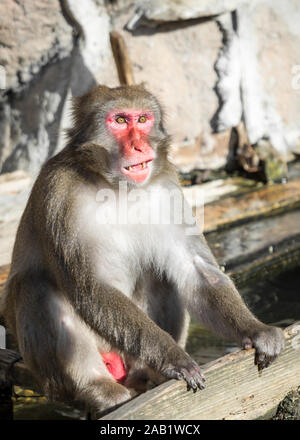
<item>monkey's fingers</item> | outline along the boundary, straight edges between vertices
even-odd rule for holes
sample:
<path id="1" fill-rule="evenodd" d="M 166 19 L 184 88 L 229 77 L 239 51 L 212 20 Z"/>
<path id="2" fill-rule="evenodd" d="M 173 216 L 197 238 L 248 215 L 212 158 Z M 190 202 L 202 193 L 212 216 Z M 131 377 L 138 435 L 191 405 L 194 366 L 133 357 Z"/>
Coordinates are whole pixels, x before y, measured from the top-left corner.
<path id="1" fill-rule="evenodd" d="M 248 337 L 245 337 L 242 342 L 242 345 L 243 349 L 248 350 L 252 348 L 253 348 L 253 344 L 252 340 Z"/>
<path id="2" fill-rule="evenodd" d="M 201 388 L 200 387 L 199 383 L 198 385 L 194 377 L 190 375 L 190 374 L 187 370 L 183 369 L 182 372 L 183 377 L 187 384 L 187 390 L 193 389 L 193 392 L 196 392 L 198 388 L 202 389 L 204 384 L 201 385 Z"/>
<path id="3" fill-rule="evenodd" d="M 255 365 L 259 366 L 258 367 L 259 372 L 260 371 L 265 368 L 266 368 L 271 365 L 272 362 L 276 359 L 277 355 L 269 356 L 268 356 L 264 353 L 257 353 L 256 351 L 255 358 Z"/>
<path id="4" fill-rule="evenodd" d="M 267 361 L 266 354 L 264 353 L 259 353 L 257 350 L 255 353 L 255 362 L 254 360 L 255 365 L 257 365 L 259 371 L 261 371 L 264 367 L 265 369 L 266 361 Z"/>
<path id="5" fill-rule="evenodd" d="M 268 367 L 277 357 L 284 347 L 285 343 L 282 331 L 279 328 L 268 326 L 265 331 L 260 332 L 252 338 L 253 346 L 255 349 L 255 365 L 257 365 L 260 372 L 263 369 Z"/>
<path id="6" fill-rule="evenodd" d="M 164 376 L 170 379 L 174 379 L 178 380 L 183 379 L 185 380 L 187 384 L 188 390 L 192 389 L 195 393 L 199 387 L 199 389 L 205 389 L 205 379 L 198 365 L 194 362 L 188 367 L 179 367 L 173 368 L 169 367 L 163 372 Z"/>
<path id="7" fill-rule="evenodd" d="M 205 387 L 205 378 L 202 373 L 202 372 L 197 364 L 193 362 L 193 364 L 189 367 L 191 368 L 182 368 L 181 371 L 182 376 L 185 381 L 186 381 L 188 389 L 189 390 L 192 388 L 195 393 L 199 387 L 199 389 L 204 389 Z"/>

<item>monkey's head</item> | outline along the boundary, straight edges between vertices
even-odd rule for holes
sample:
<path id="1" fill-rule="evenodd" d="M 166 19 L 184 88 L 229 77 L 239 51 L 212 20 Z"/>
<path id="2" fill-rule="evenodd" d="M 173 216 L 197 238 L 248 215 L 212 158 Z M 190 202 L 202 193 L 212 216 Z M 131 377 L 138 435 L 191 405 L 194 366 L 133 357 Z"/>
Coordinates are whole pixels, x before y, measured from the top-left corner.
<path id="1" fill-rule="evenodd" d="M 156 98 L 141 86 L 125 86 L 114 88 L 110 88 L 103 86 L 98 86 L 81 97 L 73 99 L 73 116 L 74 124 L 69 133 L 70 138 L 69 147 L 77 150 L 85 164 L 104 177 L 111 183 L 115 184 L 122 180 L 126 180 L 132 184 L 139 185 L 146 183 L 154 176 L 161 171 L 167 153 L 168 139 L 163 129 L 162 112 L 159 104 Z"/>

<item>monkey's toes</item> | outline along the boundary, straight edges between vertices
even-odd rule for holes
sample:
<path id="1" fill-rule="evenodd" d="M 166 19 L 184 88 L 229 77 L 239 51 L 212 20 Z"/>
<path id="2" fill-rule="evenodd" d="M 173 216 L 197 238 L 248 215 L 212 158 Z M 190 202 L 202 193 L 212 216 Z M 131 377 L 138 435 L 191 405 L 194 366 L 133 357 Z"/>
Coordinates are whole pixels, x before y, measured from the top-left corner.
<path id="1" fill-rule="evenodd" d="M 193 389 L 194 392 L 196 392 L 198 388 L 203 390 L 205 387 L 205 378 L 200 368 L 193 360 L 190 364 L 184 367 L 179 367 L 179 366 L 165 370 L 164 375 L 169 378 L 177 379 L 178 380 L 183 379 L 186 381 L 188 390 Z"/>

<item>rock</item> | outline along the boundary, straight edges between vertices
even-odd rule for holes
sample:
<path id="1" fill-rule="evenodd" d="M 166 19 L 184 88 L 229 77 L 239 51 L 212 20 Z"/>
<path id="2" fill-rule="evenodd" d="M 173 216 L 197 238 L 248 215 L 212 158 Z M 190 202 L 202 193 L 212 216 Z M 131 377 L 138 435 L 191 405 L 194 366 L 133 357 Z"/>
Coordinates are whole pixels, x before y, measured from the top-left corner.
<path id="1" fill-rule="evenodd" d="M 273 420 L 300 420 L 300 388 L 299 386 L 298 390 L 292 391 L 281 401 L 277 409 L 277 411 L 274 417 L 273 416 Z"/>
<path id="2" fill-rule="evenodd" d="M 147 88 L 157 96 L 165 109 L 165 123 L 167 130 L 173 137 L 173 159 L 181 172 L 188 172 L 197 169 L 216 169 L 226 166 L 229 134 L 232 127 L 238 127 L 243 115 L 250 148 L 241 155 L 247 156 L 252 147 L 267 139 L 281 157 L 281 162 L 292 159 L 300 150 L 300 100 L 296 98 L 300 87 L 300 67 L 298 58 L 300 43 L 300 12 L 297 0 L 290 0 L 286 6 L 279 0 L 214 0 L 142 1 L 120 0 L 113 2 L 102 0 L 48 0 L 16 1 L 2 0 L 0 7 L 0 89 L 6 81 L 6 91 L 0 91 L 0 173 L 22 168 L 36 174 L 43 162 L 62 148 L 65 143 L 63 131 L 70 126 L 70 105 L 72 96 L 81 95 L 98 83 L 114 86 L 119 84 L 117 73 L 110 46 L 109 33 L 112 29 L 122 34 L 129 51 L 136 83 L 144 82 Z M 266 174 L 279 176 L 284 171 L 279 161 L 275 167 L 273 162 L 270 170 L 266 170 Z"/>
<path id="3" fill-rule="evenodd" d="M 29 171 L 34 174 L 38 172 L 42 164 L 54 153 L 57 143 L 57 134 L 60 128 L 61 116 L 64 103 L 66 99 L 68 90 L 72 65 L 72 58 L 68 57 L 64 59 L 48 65 L 39 75 L 38 80 L 30 83 L 22 92 L 16 93 L 10 93 L 7 102 L 0 104 L 0 109 L 7 108 L 6 129 L 9 134 L 9 138 L 5 144 L 5 153 L 2 157 L 2 172 L 9 172 L 19 169 Z"/>
<path id="4" fill-rule="evenodd" d="M 136 32 L 130 33 L 126 31 L 124 27 L 133 13 L 134 8 L 125 10 L 121 9 L 114 12 L 113 27 L 121 33 L 127 45 L 133 68 L 133 72 L 136 83 L 144 83 L 147 88 L 157 96 L 165 110 L 165 125 L 167 130 L 172 136 L 175 155 L 179 154 L 177 162 L 179 166 L 182 160 L 184 171 L 195 167 L 206 168 L 217 168 L 225 165 L 227 145 L 223 140 L 227 135 L 212 136 L 211 120 L 218 109 L 218 97 L 213 89 L 217 79 L 214 64 L 218 56 L 219 49 L 222 45 L 222 35 L 216 22 L 212 20 L 183 26 L 177 23 L 170 28 L 162 29 L 158 32 L 143 28 L 138 28 Z M 193 156 L 191 164 L 186 160 L 189 156 Z"/>
<path id="5" fill-rule="evenodd" d="M 80 38 L 78 41 L 78 51 L 74 56 L 70 85 L 72 96 L 79 96 L 83 94 L 98 83 L 110 86 L 118 86 L 118 80 L 117 73 L 112 54 L 110 45 L 109 34 L 111 28 L 109 16 L 106 9 L 104 0 L 86 0 L 82 3 L 75 0 L 64 0 L 64 11 L 68 18 L 80 32 Z"/>
<path id="6" fill-rule="evenodd" d="M 278 152 L 272 145 L 269 140 L 260 140 L 255 147 L 255 151 L 262 163 L 263 172 L 265 181 L 270 183 L 283 181 L 287 176 L 287 165 Z"/>
<path id="7" fill-rule="evenodd" d="M 0 266 L 2 266 L 10 263 L 13 246 L 18 225 L 26 204 L 32 184 L 32 179 L 29 174 L 20 170 L 14 172 L 0 175 Z"/>
<path id="8" fill-rule="evenodd" d="M 245 128 L 245 124 L 242 122 L 237 126 L 232 128 L 229 145 L 228 162 L 227 160 L 226 170 L 231 173 L 235 171 L 239 171 L 246 176 L 269 183 L 280 182 L 287 177 L 287 164 L 279 153 L 267 138 L 259 140 L 256 144 L 252 146 L 249 141 L 247 132 Z"/>
<path id="9" fill-rule="evenodd" d="M 299 147 L 300 128 L 299 124 L 300 114 L 300 101 L 299 96 L 300 82 L 297 86 L 297 72 L 299 72 L 300 23 L 300 16 L 299 1 L 291 0 L 285 4 L 278 0 L 265 0 L 257 3 L 251 10 L 250 16 L 253 23 L 258 50 L 257 55 L 257 69 L 260 75 L 263 92 L 261 99 L 261 106 L 263 110 L 263 134 L 268 136 L 274 148 L 283 156 L 288 156 L 289 152 L 297 151 Z M 255 123 L 259 123 L 257 109 L 252 110 L 256 113 Z"/>
<path id="10" fill-rule="evenodd" d="M 62 59 L 70 55 L 73 45 L 72 29 L 63 17 L 59 0 L 22 0 L 16 1 L 2 0 L 0 6 L 0 65 L 4 66 L 6 70 L 6 89 L 11 90 L 21 89 L 37 75 L 46 64 Z"/>
<path id="11" fill-rule="evenodd" d="M 159 0 L 151 0 L 145 1 L 141 0 L 136 3 L 137 9 L 132 16 L 127 24 L 127 28 L 130 30 L 137 28 L 140 24 L 154 26 L 161 23 L 195 19 L 200 18 L 205 18 L 222 14 L 226 12 L 235 10 L 238 6 L 248 0 L 203 0 L 199 1 L 195 0 L 177 0 L 176 2 L 173 0 L 166 0 L 162 2 Z"/>
<path id="12" fill-rule="evenodd" d="M 0 64 L 9 65 L 7 72 L 7 89 L 0 100 L 0 127 L 3 134 L 0 138 L 0 172 L 10 172 L 16 169 L 22 169 L 36 174 L 44 162 L 63 147 L 65 141 L 63 131 L 70 126 L 70 98 L 84 93 L 99 82 L 117 86 L 117 77 L 110 49 L 109 39 L 110 19 L 104 7 L 104 1 L 88 0 L 83 3 L 72 0 L 31 1 L 9 2 L 5 0 L 0 6 L 7 9 L 11 22 L 7 21 L 7 14 L 2 14 L 9 25 L 0 24 L 0 42 L 5 46 L 0 51 Z M 77 39 L 73 40 L 73 32 L 76 32 Z M 11 38 L 14 33 L 18 38 Z M 10 38 L 13 43 L 9 44 Z"/>
<path id="13" fill-rule="evenodd" d="M 230 136 L 230 130 L 226 130 L 225 132 L 214 134 L 207 132 L 201 137 L 196 138 L 196 142 L 191 142 L 186 146 L 184 142 L 175 144 L 170 154 L 170 159 L 181 173 L 187 173 L 196 170 L 215 170 L 223 168 L 226 165 L 228 152 L 228 148 Z"/>
<path id="14" fill-rule="evenodd" d="M 296 24 L 300 19 L 300 13 L 298 2 L 293 0 L 286 7 L 278 0 L 254 1 L 241 4 L 232 16 L 232 24 L 220 17 L 218 19 L 223 30 L 225 39 L 224 48 L 220 53 L 216 66 L 219 77 L 217 85 L 217 91 L 220 96 L 221 106 L 216 118 L 216 126 L 219 131 L 231 125 L 233 120 L 238 116 L 238 106 L 237 91 L 239 86 L 243 115 L 250 143 L 252 146 L 262 139 L 268 138 L 274 149 L 282 156 L 282 160 L 290 160 L 292 151 L 298 151 L 300 132 L 299 124 L 300 108 L 299 101 L 296 97 L 298 86 L 298 56 L 300 44 L 300 29 Z M 238 58 L 239 70 L 236 64 Z M 238 50 L 235 49 L 238 42 Z"/>
<path id="15" fill-rule="evenodd" d="M 111 20 L 106 9 L 104 0 L 87 0 L 84 2 L 79 2 L 75 0 L 64 0 L 64 12 L 73 25 L 78 30 L 80 37 L 75 48 L 72 61 L 72 69 L 70 73 L 70 82 L 63 108 L 61 118 L 61 125 L 54 153 L 58 152 L 65 144 L 64 132 L 72 125 L 71 116 L 71 98 L 82 95 L 97 84 L 103 84 L 111 87 L 115 87 L 119 85 L 117 71 L 110 46 L 109 35 L 111 28 Z"/>

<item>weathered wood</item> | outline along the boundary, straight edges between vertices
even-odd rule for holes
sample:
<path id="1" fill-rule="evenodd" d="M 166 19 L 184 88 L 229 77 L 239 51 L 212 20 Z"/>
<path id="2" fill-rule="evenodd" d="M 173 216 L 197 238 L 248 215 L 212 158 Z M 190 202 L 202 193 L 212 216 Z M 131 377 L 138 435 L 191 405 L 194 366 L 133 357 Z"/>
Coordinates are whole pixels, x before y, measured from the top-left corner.
<path id="1" fill-rule="evenodd" d="M 264 217 L 274 216 L 284 212 L 290 211 L 300 207 L 300 180 L 295 180 L 284 184 L 280 184 L 269 186 L 265 186 L 254 191 L 249 187 L 249 192 L 227 197 L 205 205 L 204 217 L 205 221 L 204 226 L 204 230 L 206 233 L 218 230 L 231 228 L 236 225 L 241 224 Z M 224 182 L 224 191 L 230 186 Z M 205 185 L 199 185 L 199 188 L 205 190 Z M 221 194 L 222 194 L 222 188 L 217 188 Z M 202 215 L 201 209 L 198 215 Z"/>
<path id="2" fill-rule="evenodd" d="M 209 208 L 209 211 L 213 213 L 209 219 L 208 225 L 205 225 L 205 231 L 212 221 L 214 225 L 216 214 L 219 221 L 222 220 L 221 215 L 218 215 L 218 207 L 221 199 L 233 196 L 241 195 L 260 188 L 262 184 L 249 179 L 244 179 L 237 177 L 233 178 L 215 179 L 205 183 L 197 184 L 190 186 L 186 186 L 182 188 L 185 198 L 192 207 L 196 209 L 196 215 L 199 214 L 199 209 L 201 207 L 200 214 L 202 214 L 203 203 L 205 206 L 205 220 L 207 220 L 206 215 L 206 209 Z M 231 213 L 231 218 L 234 217 Z"/>
<path id="3" fill-rule="evenodd" d="M 113 53 L 118 73 L 119 79 L 121 85 L 134 85 L 134 80 L 132 68 L 127 48 L 124 40 L 122 36 L 117 32 L 114 31 L 110 33 L 110 40 Z"/>
<path id="4" fill-rule="evenodd" d="M 276 361 L 268 368 L 259 373 L 254 363 L 254 350 L 240 351 L 227 355 L 202 367 L 206 377 L 206 389 L 196 393 L 188 392 L 183 381 L 169 381 L 139 396 L 118 409 L 103 417 L 104 420 L 134 420 L 138 419 L 147 420 L 177 420 L 230 419 L 234 420 L 241 419 L 255 419 L 262 416 L 275 407 L 290 390 L 297 388 L 300 383 L 300 322 L 285 329 L 286 347 L 284 351 Z"/>

